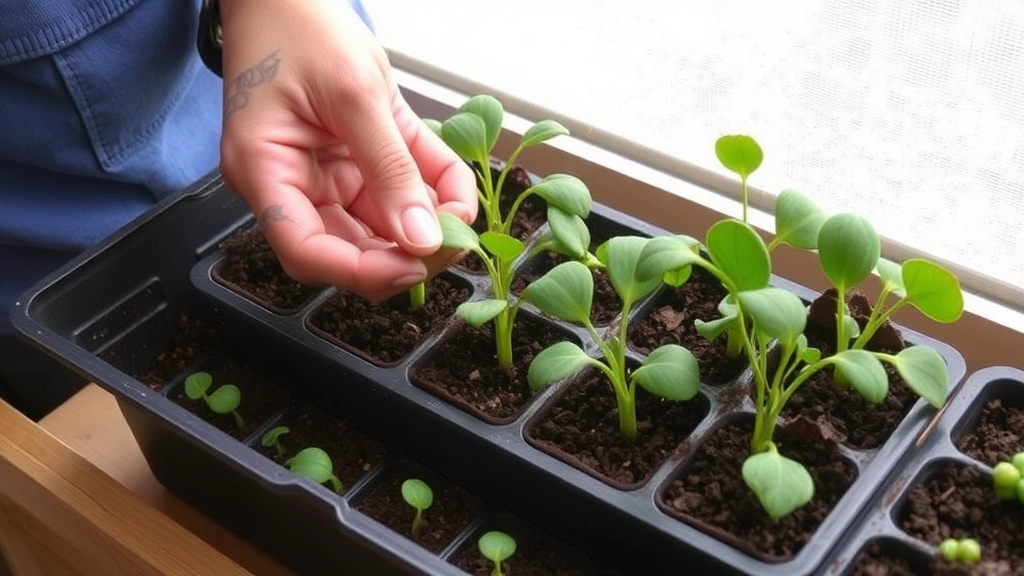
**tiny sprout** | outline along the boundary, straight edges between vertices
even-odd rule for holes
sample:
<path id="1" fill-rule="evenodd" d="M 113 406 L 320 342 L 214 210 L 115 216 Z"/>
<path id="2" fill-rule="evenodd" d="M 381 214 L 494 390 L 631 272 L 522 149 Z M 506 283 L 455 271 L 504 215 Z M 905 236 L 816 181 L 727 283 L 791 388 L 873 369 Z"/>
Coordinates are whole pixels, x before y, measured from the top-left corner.
<path id="1" fill-rule="evenodd" d="M 424 524 L 423 517 L 423 512 L 431 506 L 433 501 L 433 494 L 432 489 L 423 481 L 415 478 L 411 478 L 404 481 L 401 487 L 401 491 L 404 501 L 415 509 L 415 514 L 412 524 L 411 531 L 414 538 L 419 538 Z"/>
<path id="2" fill-rule="evenodd" d="M 274 447 L 278 456 L 280 457 L 284 455 L 286 451 L 281 443 L 280 437 L 290 432 L 289 428 L 286 426 L 277 426 L 267 431 L 261 438 L 261 445 L 267 448 Z"/>
<path id="3" fill-rule="evenodd" d="M 993 485 L 997 498 L 1004 500 L 1018 499 L 1024 504 L 1024 452 L 1014 454 L 1011 460 L 998 462 L 993 468 Z"/>
<path id="4" fill-rule="evenodd" d="M 970 538 L 959 539 L 949 538 L 941 543 L 939 547 L 939 555 L 948 562 L 966 565 L 972 565 L 980 561 L 982 553 L 981 546 L 977 540 Z"/>
<path id="5" fill-rule="evenodd" d="M 207 394 L 213 383 L 213 376 L 207 372 L 195 372 L 186 377 L 184 384 L 187 397 L 193 400 L 203 399 L 212 412 L 219 414 L 232 414 L 239 430 L 245 430 L 245 421 L 237 411 L 241 401 L 241 392 L 234 384 L 225 384 L 218 387 L 211 393 Z"/>
<path id="6" fill-rule="evenodd" d="M 314 447 L 306 447 L 284 463 L 294 473 L 309 478 L 320 484 L 330 482 L 335 492 L 341 493 L 343 489 L 341 481 L 333 472 L 333 464 L 328 454 L 320 448 Z"/>
<path id="7" fill-rule="evenodd" d="M 516 550 L 516 541 L 509 535 L 500 531 L 489 531 L 482 535 L 478 541 L 478 547 L 482 555 L 493 562 L 494 568 L 492 571 L 492 576 L 505 576 L 506 573 L 502 571 L 502 563 L 514 554 Z"/>

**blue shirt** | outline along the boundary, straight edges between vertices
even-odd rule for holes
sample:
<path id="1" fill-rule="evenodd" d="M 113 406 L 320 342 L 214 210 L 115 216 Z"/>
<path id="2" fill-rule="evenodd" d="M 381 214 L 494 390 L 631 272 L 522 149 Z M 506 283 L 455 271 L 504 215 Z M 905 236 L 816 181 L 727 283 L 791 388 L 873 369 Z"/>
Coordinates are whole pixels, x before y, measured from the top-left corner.
<path id="1" fill-rule="evenodd" d="M 0 336 L 13 333 L 8 313 L 16 298 L 35 282 L 86 247 L 95 244 L 169 194 L 182 189 L 218 166 L 222 100 L 220 79 L 202 66 L 195 45 L 200 0 L 192 0 L 192 10 L 176 0 L 0 0 L 0 259 Z M 369 22 L 358 0 L 351 0 L 354 8 Z"/>

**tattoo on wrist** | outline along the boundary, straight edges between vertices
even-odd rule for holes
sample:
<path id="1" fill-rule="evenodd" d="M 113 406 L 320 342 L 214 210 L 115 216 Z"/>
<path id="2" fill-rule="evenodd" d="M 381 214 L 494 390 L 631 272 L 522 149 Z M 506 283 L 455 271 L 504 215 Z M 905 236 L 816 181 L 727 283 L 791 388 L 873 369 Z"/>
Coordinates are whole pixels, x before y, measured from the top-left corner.
<path id="1" fill-rule="evenodd" d="M 281 205 L 273 205 L 266 208 L 259 217 L 259 224 L 264 227 L 268 224 L 289 220 L 292 219 L 286 215 Z"/>
<path id="2" fill-rule="evenodd" d="M 224 116 L 226 117 L 247 106 L 249 102 L 249 95 L 252 89 L 269 82 L 276 76 L 280 60 L 279 49 L 274 51 L 257 64 L 245 70 L 231 82 L 224 105 Z"/>

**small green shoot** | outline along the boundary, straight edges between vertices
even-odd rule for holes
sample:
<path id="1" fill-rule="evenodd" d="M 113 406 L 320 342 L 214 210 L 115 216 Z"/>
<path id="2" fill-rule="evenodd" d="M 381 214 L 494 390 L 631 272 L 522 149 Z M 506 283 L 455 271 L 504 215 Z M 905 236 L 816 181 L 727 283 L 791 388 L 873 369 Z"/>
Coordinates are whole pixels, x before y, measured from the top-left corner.
<path id="1" fill-rule="evenodd" d="M 500 531 L 490 531 L 483 534 L 478 541 L 478 547 L 481 554 L 493 563 L 492 576 L 506 576 L 509 572 L 503 571 L 502 564 L 516 552 L 516 541 L 509 535 Z"/>
<path id="2" fill-rule="evenodd" d="M 641 254 L 649 239 L 633 236 L 619 236 L 610 239 L 598 248 L 597 255 L 622 303 L 621 321 L 617 332 L 603 336 L 595 329 L 590 319 L 594 287 L 592 272 L 583 264 L 574 260 L 562 263 L 529 285 L 522 296 L 544 312 L 567 321 L 582 324 L 603 354 L 603 361 L 590 357 L 577 344 L 567 341 L 559 342 L 542 351 L 533 359 L 528 372 L 528 382 L 532 388 L 537 389 L 572 375 L 588 366 L 598 369 L 609 379 L 616 396 L 620 433 L 629 441 L 637 438 L 636 399 L 636 385 L 664 399 L 679 401 L 692 399 L 699 390 L 699 368 L 696 360 L 688 350 L 675 344 L 664 345 L 650 352 L 639 367 L 631 371 L 627 367 L 626 353 L 629 315 L 634 304 L 648 295 L 661 284 L 660 276 L 641 281 L 636 274 Z"/>
<path id="3" fill-rule="evenodd" d="M 412 522 L 411 531 L 413 538 L 417 539 L 420 537 L 424 523 L 423 515 L 425 510 L 431 507 L 433 500 L 433 491 L 424 481 L 414 478 L 409 478 L 402 483 L 401 488 L 401 493 L 403 498 L 407 504 L 414 508 L 415 514 Z"/>
<path id="4" fill-rule="evenodd" d="M 743 208 L 742 218 L 743 222 L 748 222 L 748 187 L 747 182 L 749 175 L 756 171 L 763 161 L 763 151 L 757 142 L 751 137 L 744 135 L 728 135 L 720 137 L 716 142 L 715 147 L 716 156 L 726 168 L 740 176 Z"/>
<path id="5" fill-rule="evenodd" d="M 970 538 L 957 539 L 949 538 L 941 542 L 938 548 L 939 555 L 948 562 L 957 564 L 968 565 L 973 565 L 980 561 L 982 554 L 982 550 L 980 544 L 977 540 Z"/>
<path id="6" fill-rule="evenodd" d="M 880 403 L 888 393 L 888 377 L 882 362 L 893 365 L 910 388 L 936 408 L 945 402 L 948 384 L 947 366 L 938 352 L 925 346 L 911 346 L 891 355 L 864 349 L 873 334 L 897 310 L 908 303 L 939 322 L 953 322 L 960 316 L 964 301 L 956 278 L 937 264 L 915 258 L 898 265 L 880 258 L 880 241 L 872 226 L 861 217 L 845 214 L 828 217 L 811 201 L 792 189 L 780 193 L 775 205 L 776 237 L 768 245 L 746 221 L 747 203 L 746 180 L 763 159 L 759 145 L 747 136 L 725 136 L 715 145 L 721 164 L 740 175 L 744 194 L 744 220 L 724 219 L 710 226 L 703 244 L 687 235 L 652 238 L 639 257 L 638 278 L 660 277 L 674 287 L 686 281 L 694 264 L 719 278 L 728 293 L 719 305 L 722 318 L 696 324 L 697 331 L 710 340 L 726 334 L 729 355 L 745 355 L 751 367 L 755 390 L 755 428 L 751 440 L 751 453 L 742 467 L 743 478 L 772 518 L 781 518 L 812 499 L 815 484 L 803 465 L 780 454 L 772 439 L 781 413 L 790 397 L 817 372 L 831 367 L 838 381 L 851 387 L 872 403 Z M 804 332 L 808 315 L 803 301 L 789 291 L 771 286 L 771 252 L 782 243 L 818 252 L 822 269 L 838 292 L 837 329 L 839 345 L 835 354 L 824 358 L 820 350 L 809 346 Z M 882 278 L 882 292 L 863 331 L 847 313 L 845 295 L 874 271 Z M 770 347 L 776 349 L 777 359 L 771 368 L 767 359 Z M 885 306 L 891 296 L 897 296 L 895 303 Z"/>
<path id="7" fill-rule="evenodd" d="M 993 468 L 993 486 L 997 497 L 1002 500 L 1008 500 L 1017 499 L 1024 504 L 1024 452 L 1019 452 L 1012 457 L 1010 461 L 1000 461 Z"/>
<path id="8" fill-rule="evenodd" d="M 294 473 L 311 479 L 316 482 L 322 484 L 330 482 L 335 492 L 340 494 L 343 489 L 341 481 L 333 472 L 333 464 L 329 455 L 323 450 L 317 447 L 306 447 L 285 462 L 286 466 Z"/>
<path id="9" fill-rule="evenodd" d="M 230 384 L 225 384 L 218 387 L 211 393 L 207 393 L 213 384 L 213 378 L 210 373 L 200 371 L 187 375 L 184 384 L 186 396 L 193 400 L 203 399 L 212 412 L 219 414 L 232 414 L 239 430 L 245 430 L 245 421 L 237 410 L 241 401 L 241 393 L 237 386 Z"/>
<path id="10" fill-rule="evenodd" d="M 529 197 L 535 195 L 544 199 L 548 206 L 548 222 L 557 241 L 552 247 L 578 247 L 580 228 L 586 230 L 582 220 L 589 215 L 591 200 L 590 192 L 580 179 L 564 174 L 553 174 L 528 188 L 515 198 L 506 215 L 501 210 L 501 193 L 506 177 L 523 151 L 558 136 L 568 134 L 568 129 L 553 120 L 543 120 L 530 127 L 523 135 L 496 178 L 492 174 L 490 158 L 502 129 L 504 110 L 499 101 L 488 95 L 478 95 L 467 100 L 453 116 L 442 122 L 427 120 L 428 125 L 464 160 L 475 169 L 479 184 L 478 197 L 486 222 L 486 231 L 478 235 L 474 229 L 454 216 L 439 214 L 444 237 L 443 246 L 472 252 L 481 258 L 491 279 L 491 298 L 462 303 L 456 313 L 472 326 L 480 326 L 487 322 L 494 322 L 497 365 L 506 368 L 513 366 L 512 331 L 520 302 L 510 300 L 514 263 L 525 251 L 524 243 L 511 235 L 511 227 L 521 205 Z"/>
<path id="11" fill-rule="evenodd" d="M 426 301 L 426 282 L 424 281 L 416 284 L 409 289 L 410 310 L 418 310 L 424 306 Z"/>
<path id="12" fill-rule="evenodd" d="M 261 439 L 261 446 L 268 448 L 274 447 L 278 457 L 283 457 L 286 452 L 283 445 L 280 440 L 281 436 L 289 433 L 290 429 L 286 426 L 276 426 L 265 433 Z"/>

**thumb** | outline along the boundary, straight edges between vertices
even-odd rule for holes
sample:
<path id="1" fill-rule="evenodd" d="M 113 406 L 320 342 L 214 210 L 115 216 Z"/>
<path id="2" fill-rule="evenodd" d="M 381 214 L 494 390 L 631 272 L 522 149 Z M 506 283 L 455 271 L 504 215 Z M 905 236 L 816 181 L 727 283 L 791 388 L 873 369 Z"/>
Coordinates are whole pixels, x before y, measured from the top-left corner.
<path id="1" fill-rule="evenodd" d="M 441 246 L 442 234 L 436 213 L 434 197 L 426 183 L 399 127 L 387 106 L 379 107 L 372 113 L 350 123 L 350 147 L 362 174 L 365 192 L 358 202 L 363 204 L 360 217 L 382 237 L 390 239 L 411 255 L 420 257 L 432 254 Z"/>

